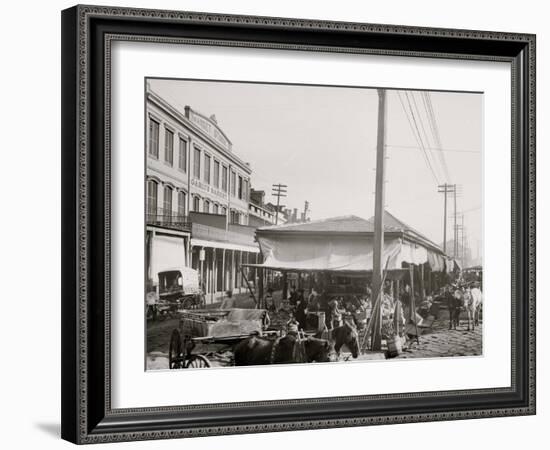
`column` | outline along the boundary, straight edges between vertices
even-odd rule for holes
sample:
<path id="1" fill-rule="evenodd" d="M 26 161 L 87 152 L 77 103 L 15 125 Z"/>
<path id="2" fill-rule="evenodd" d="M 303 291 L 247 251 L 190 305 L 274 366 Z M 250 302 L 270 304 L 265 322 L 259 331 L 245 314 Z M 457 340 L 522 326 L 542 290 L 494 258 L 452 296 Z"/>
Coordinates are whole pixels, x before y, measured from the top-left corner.
<path id="1" fill-rule="evenodd" d="M 425 293 L 424 276 L 424 264 L 420 264 L 420 287 L 420 297 L 421 301 L 423 301 L 425 297 Z"/>
<path id="2" fill-rule="evenodd" d="M 262 308 L 265 306 L 264 303 L 264 285 L 263 281 L 264 275 L 264 269 L 259 267 L 258 272 L 258 303 L 260 308 Z"/>
<path id="3" fill-rule="evenodd" d="M 204 263 L 205 261 L 200 258 L 201 253 L 206 253 L 204 247 L 200 246 L 199 251 L 200 276 L 201 284 L 201 288 L 202 290 L 204 286 L 204 291 L 206 291 L 206 279 L 204 271 Z"/>
<path id="4" fill-rule="evenodd" d="M 243 252 L 241 251 L 239 251 L 239 270 L 237 274 L 237 278 L 239 281 L 239 290 L 242 291 L 243 280 L 242 279 L 242 275 L 243 267 L 242 269 L 243 259 Z"/>
<path id="5" fill-rule="evenodd" d="M 231 250 L 231 262 L 230 277 L 231 281 L 230 284 L 230 289 L 233 291 L 235 287 L 235 250 Z"/>
<path id="6" fill-rule="evenodd" d="M 222 295 L 225 295 L 225 291 L 227 290 L 226 285 L 226 279 L 225 260 L 225 254 L 226 250 L 224 249 L 222 249 Z"/>

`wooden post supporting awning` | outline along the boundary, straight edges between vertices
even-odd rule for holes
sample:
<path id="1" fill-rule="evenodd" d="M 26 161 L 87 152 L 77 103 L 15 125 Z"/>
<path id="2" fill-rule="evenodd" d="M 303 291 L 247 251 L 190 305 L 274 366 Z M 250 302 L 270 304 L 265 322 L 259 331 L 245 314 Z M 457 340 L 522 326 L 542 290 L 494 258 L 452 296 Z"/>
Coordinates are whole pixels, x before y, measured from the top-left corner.
<path id="1" fill-rule="evenodd" d="M 247 277 L 244 271 L 244 268 L 241 264 L 240 270 L 243 278 L 246 284 L 248 289 L 254 300 L 257 309 L 259 307 L 258 302 L 258 301 Z"/>

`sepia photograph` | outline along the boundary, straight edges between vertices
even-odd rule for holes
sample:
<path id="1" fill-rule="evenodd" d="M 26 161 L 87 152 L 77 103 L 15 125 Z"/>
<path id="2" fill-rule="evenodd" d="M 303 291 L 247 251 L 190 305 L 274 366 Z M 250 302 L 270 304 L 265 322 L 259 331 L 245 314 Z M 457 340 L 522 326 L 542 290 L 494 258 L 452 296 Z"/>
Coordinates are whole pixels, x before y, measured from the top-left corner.
<path id="1" fill-rule="evenodd" d="M 188 79 L 146 78 L 144 90 L 145 163 L 144 236 L 144 283 L 145 370 L 167 370 L 279 364 L 346 363 L 397 359 L 483 357 L 483 92 L 398 89 L 386 86 L 338 86 Z"/>

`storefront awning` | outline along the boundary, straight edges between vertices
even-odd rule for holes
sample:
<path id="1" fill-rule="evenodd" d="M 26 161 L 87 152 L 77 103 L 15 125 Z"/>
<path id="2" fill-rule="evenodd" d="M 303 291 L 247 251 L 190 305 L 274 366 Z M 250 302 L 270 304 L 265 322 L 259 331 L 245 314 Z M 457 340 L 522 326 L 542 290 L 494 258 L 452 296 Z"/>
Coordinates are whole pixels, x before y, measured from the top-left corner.
<path id="1" fill-rule="evenodd" d="M 198 247 L 212 248 L 232 250 L 253 253 L 260 253 L 260 249 L 256 246 L 251 246 L 240 244 L 236 244 L 232 243 L 209 240 L 191 238 L 191 246 Z"/>

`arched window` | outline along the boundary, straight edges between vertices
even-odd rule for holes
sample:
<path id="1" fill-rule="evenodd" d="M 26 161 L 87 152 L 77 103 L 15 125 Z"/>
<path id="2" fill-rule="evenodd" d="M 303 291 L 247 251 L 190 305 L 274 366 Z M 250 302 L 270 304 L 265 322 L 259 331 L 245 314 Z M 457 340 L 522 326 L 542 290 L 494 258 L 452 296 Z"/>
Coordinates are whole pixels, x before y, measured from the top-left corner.
<path id="1" fill-rule="evenodd" d="M 151 179 L 147 181 L 147 213 L 154 216 L 157 212 L 158 185 L 158 183 L 154 180 Z"/>
<path id="2" fill-rule="evenodd" d="M 193 211 L 198 212 L 199 212 L 200 208 L 200 200 L 198 196 L 195 196 L 193 199 Z"/>
<path id="3" fill-rule="evenodd" d="M 210 201 L 206 200 L 204 200 L 203 205 L 203 212 L 205 213 L 209 213 L 210 211 Z"/>
<path id="4" fill-rule="evenodd" d="M 214 204 L 213 207 L 213 214 L 217 214 L 215 215 L 219 214 L 219 208 L 218 204 Z"/>
<path id="5" fill-rule="evenodd" d="M 171 215 L 172 209 L 172 189 L 170 186 L 166 185 L 164 187 L 164 194 L 163 207 L 164 211 L 163 212 L 165 216 Z"/>
<path id="6" fill-rule="evenodd" d="M 230 213 L 230 222 L 233 224 L 239 224 L 240 222 L 240 215 L 237 211 L 231 210 Z"/>
<path id="7" fill-rule="evenodd" d="M 178 216 L 182 217 L 186 215 L 186 206 L 187 194 L 183 191 L 178 191 Z"/>

